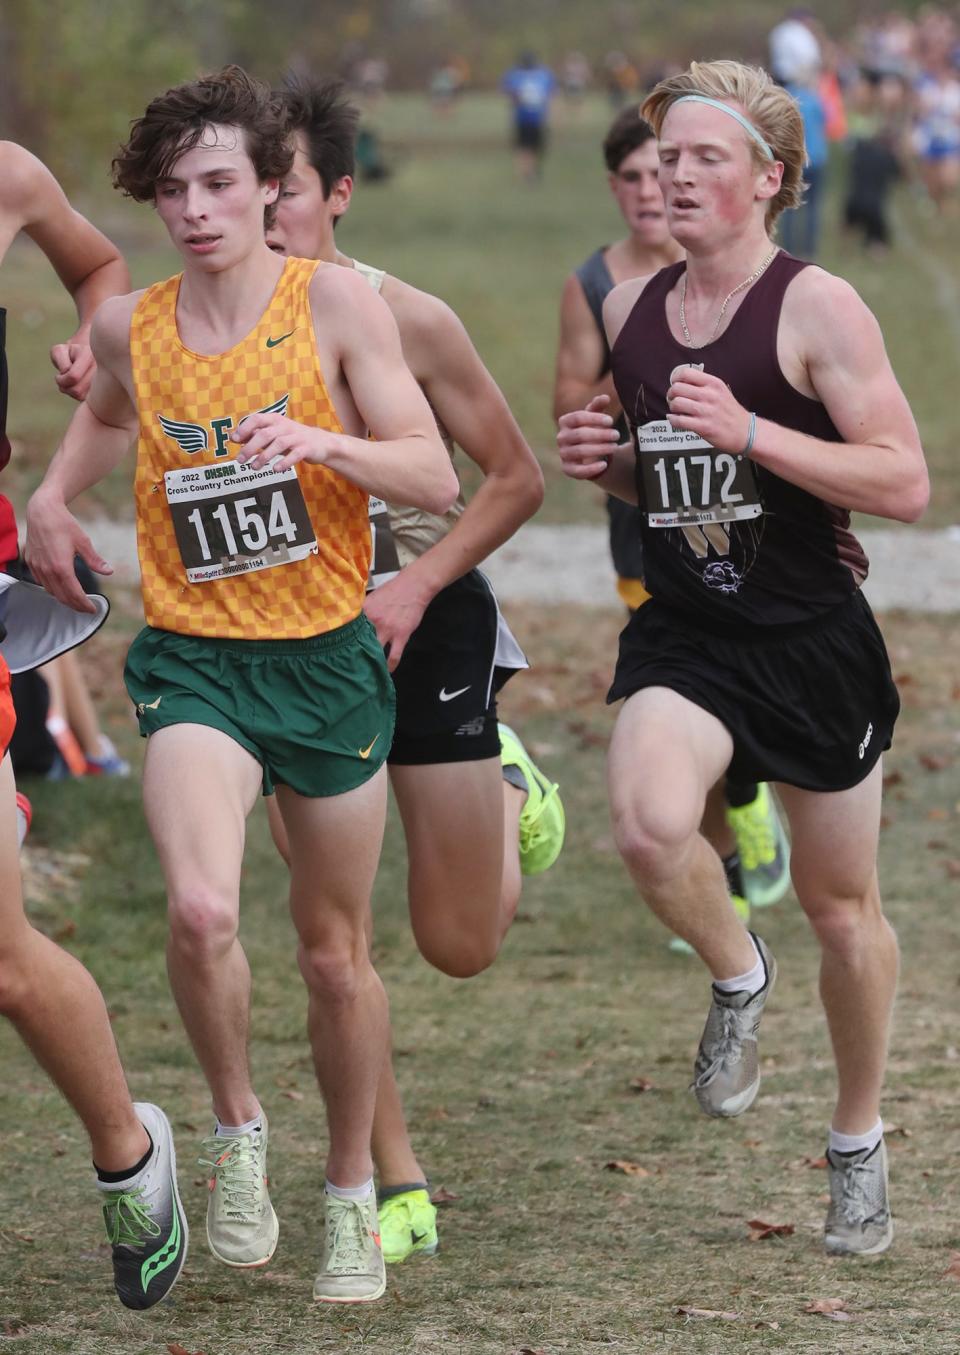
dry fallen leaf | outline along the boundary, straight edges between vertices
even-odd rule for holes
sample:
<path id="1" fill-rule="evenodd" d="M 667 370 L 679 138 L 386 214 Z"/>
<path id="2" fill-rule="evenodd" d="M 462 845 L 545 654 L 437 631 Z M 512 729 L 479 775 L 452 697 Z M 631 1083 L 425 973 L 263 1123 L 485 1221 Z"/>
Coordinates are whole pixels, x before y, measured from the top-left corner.
<path id="1" fill-rule="evenodd" d="M 441 1186 L 431 1194 L 430 1199 L 434 1205 L 442 1205 L 454 1202 L 460 1198 L 458 1194 L 447 1190 L 445 1187 Z"/>
<path id="2" fill-rule="evenodd" d="M 960 878 L 960 860 L 954 859 L 949 859 L 943 863 L 948 878 L 952 879 L 956 879 Z"/>
<path id="3" fill-rule="evenodd" d="M 736 1312 L 704 1309 L 683 1305 L 677 1307 L 674 1311 L 676 1315 L 698 1320 L 719 1319 L 728 1321 L 737 1320 L 742 1316 Z"/>
<path id="4" fill-rule="evenodd" d="M 884 1126 L 884 1138 L 898 1137 L 907 1138 L 912 1137 L 912 1131 L 904 1126 L 889 1127 Z"/>
<path id="5" fill-rule="evenodd" d="M 776 1331 L 781 1330 L 781 1324 L 776 1321 L 759 1321 L 754 1324 L 754 1330 L 759 1330 L 768 1329 Z"/>
<path id="6" fill-rule="evenodd" d="M 652 1081 L 645 1077 L 639 1076 L 631 1080 L 629 1084 L 630 1090 L 638 1094 L 646 1093 L 654 1089 L 655 1085 Z"/>
<path id="7" fill-rule="evenodd" d="M 960 1281 L 960 1252 L 951 1252 L 951 1260 L 941 1278 Z"/>
<path id="8" fill-rule="evenodd" d="M 301 1091 L 294 1088 L 287 1088 L 281 1093 L 284 1097 L 295 1102 L 302 1102 L 304 1099 L 304 1093 Z"/>
<path id="9" fill-rule="evenodd" d="M 627 1160 L 612 1160 L 604 1164 L 604 1169 L 610 1171 L 618 1171 L 629 1176 L 642 1177 L 647 1177 L 651 1175 L 650 1171 L 638 1164 Z"/>
<path id="10" fill-rule="evenodd" d="M 827 1298 L 815 1300 L 806 1305 L 803 1311 L 807 1313 L 819 1315 L 831 1320 L 844 1322 L 851 1320 L 850 1314 L 846 1311 L 846 1301 L 839 1298 Z"/>
<path id="11" fill-rule="evenodd" d="M 773 1224 L 757 1219 L 747 1221 L 747 1226 L 750 1231 L 750 1241 L 758 1241 L 773 1237 L 784 1237 L 792 1235 L 795 1230 L 794 1224 Z"/>
<path id="12" fill-rule="evenodd" d="M 178 1343 L 175 1342 L 166 1344 L 169 1355 L 204 1355 L 203 1351 L 190 1352 Z"/>
<path id="13" fill-rule="evenodd" d="M 931 772 L 943 770 L 951 766 L 952 760 L 948 755 L 930 753 L 918 754 L 918 760 L 925 769 Z"/>

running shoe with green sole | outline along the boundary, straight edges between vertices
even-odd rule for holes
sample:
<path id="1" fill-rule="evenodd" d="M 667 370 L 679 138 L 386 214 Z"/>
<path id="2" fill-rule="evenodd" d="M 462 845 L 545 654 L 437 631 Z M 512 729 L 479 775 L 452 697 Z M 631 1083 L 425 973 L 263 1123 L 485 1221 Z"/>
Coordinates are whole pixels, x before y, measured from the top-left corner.
<path id="1" fill-rule="evenodd" d="M 850 1256 L 880 1254 L 892 1244 L 894 1229 L 888 1203 L 888 1171 L 885 1145 L 882 1138 L 875 1148 L 850 1155 L 826 1154 L 831 1200 L 825 1226 L 825 1247 L 828 1254 Z"/>
<path id="2" fill-rule="evenodd" d="M 746 899 L 737 894 L 730 894 L 730 898 L 738 917 L 745 925 L 749 925 L 750 915 L 750 905 Z M 667 945 L 670 951 L 677 954 L 691 955 L 695 954 L 694 948 L 687 942 L 678 936 L 674 936 Z"/>
<path id="3" fill-rule="evenodd" d="M 414 1189 L 390 1196 L 379 1204 L 379 1215 L 382 1249 L 385 1263 L 397 1265 L 416 1253 L 431 1257 L 438 1251 L 439 1243 L 436 1221 L 437 1213 L 426 1189 Z"/>
<path id="4" fill-rule="evenodd" d="M 262 1116 L 262 1129 L 235 1136 L 211 1136 L 204 1140 L 203 1147 L 208 1156 L 198 1161 L 210 1171 L 206 1227 L 209 1247 L 214 1257 L 230 1267 L 253 1268 L 267 1264 L 273 1256 L 278 1241 L 279 1224 L 269 1196 L 266 1163 L 268 1136 L 267 1119 Z"/>
<path id="5" fill-rule="evenodd" d="M 134 1103 L 134 1109 L 153 1140 L 154 1150 L 145 1168 L 129 1181 L 118 1185 L 98 1181 L 107 1236 L 112 1249 L 115 1289 L 120 1300 L 128 1309 L 143 1310 L 151 1307 L 169 1294 L 182 1270 L 188 1250 L 188 1228 L 177 1186 L 175 1149 L 170 1125 L 162 1109 L 150 1103 Z"/>
<path id="6" fill-rule="evenodd" d="M 521 872 L 525 875 L 535 875 L 548 869 L 556 860 L 563 845 L 565 830 L 565 815 L 558 791 L 558 785 L 547 780 L 533 762 L 520 740 L 512 729 L 501 722 L 499 726 L 502 766 L 517 766 L 526 781 L 528 792 L 520 817 L 519 842 Z"/>
<path id="7" fill-rule="evenodd" d="M 379 1228 L 376 1196 L 372 1190 L 367 1200 L 359 1202 L 332 1196 L 325 1189 L 323 1196 L 325 1219 L 325 1233 L 322 1263 L 313 1287 L 314 1301 L 330 1303 L 360 1303 L 373 1302 L 382 1296 L 386 1287 L 386 1275 Z"/>
<path id="8" fill-rule="evenodd" d="M 771 906 L 783 898 L 790 885 L 790 847 L 774 797 L 765 783 L 759 783 L 757 797 L 748 805 L 736 807 L 728 806 L 726 813 L 727 820 L 736 838 L 745 892 L 751 904 L 756 907 Z"/>

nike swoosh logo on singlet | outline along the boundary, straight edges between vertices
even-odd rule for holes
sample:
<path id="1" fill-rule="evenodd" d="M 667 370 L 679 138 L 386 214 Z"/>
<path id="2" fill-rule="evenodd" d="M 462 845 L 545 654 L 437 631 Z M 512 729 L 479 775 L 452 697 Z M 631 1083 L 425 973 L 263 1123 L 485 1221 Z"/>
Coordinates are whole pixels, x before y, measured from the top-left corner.
<path id="1" fill-rule="evenodd" d="M 275 339 L 270 337 L 266 338 L 266 348 L 272 348 L 277 346 L 297 331 L 295 329 Z"/>
<path id="2" fill-rule="evenodd" d="M 446 692 L 445 688 L 441 688 L 439 695 L 440 702 L 446 702 L 470 690 L 470 683 L 466 687 L 450 693 Z"/>

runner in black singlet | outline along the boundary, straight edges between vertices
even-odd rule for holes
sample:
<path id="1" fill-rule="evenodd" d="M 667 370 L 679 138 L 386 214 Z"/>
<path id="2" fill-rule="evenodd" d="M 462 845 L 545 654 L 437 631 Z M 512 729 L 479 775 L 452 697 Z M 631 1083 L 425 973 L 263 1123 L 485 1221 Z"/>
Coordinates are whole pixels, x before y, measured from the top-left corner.
<path id="1" fill-rule="evenodd" d="M 452 460 L 458 447 L 479 467 L 484 479 L 468 504 L 461 496 L 444 516 L 375 501 L 370 507 L 375 549 L 365 610 L 387 650 L 397 698 L 396 730 L 388 758 L 391 785 L 401 814 L 408 853 L 408 904 L 414 936 L 425 959 L 448 974 L 468 978 L 493 962 L 516 914 L 523 876 L 548 869 L 562 848 L 565 818 L 556 786 L 537 768 L 513 732 L 497 721 L 497 694 L 508 676 L 527 664 L 478 565 L 536 511 L 542 499 L 542 474 L 498 387 L 484 366 L 459 319 L 444 302 L 338 250 L 333 231 L 351 201 L 356 111 L 336 82 L 298 79 L 281 92 L 296 139 L 296 153 L 267 242 L 282 253 L 322 259 L 360 273 L 388 304 L 397 323 L 405 360 L 427 397 Z M 408 1135 L 390 1061 L 380 1081 L 374 1127 L 374 1154 L 380 1182 L 380 1225 L 385 1259 L 395 1262 L 437 1250 L 436 1213 Z M 278 848 L 285 851 L 283 825 L 275 811 L 270 817 Z"/>
<path id="2" fill-rule="evenodd" d="M 661 919 L 695 948 L 713 977 L 713 998 L 695 1066 L 694 1090 L 705 1113 L 731 1117 L 749 1108 L 760 1085 L 756 1032 L 777 971 L 770 949 L 738 921 L 726 896 L 720 862 L 697 831 L 706 790 L 721 772 L 778 781 L 793 833 L 793 880 L 822 949 L 821 989 L 837 1065 L 839 1092 L 827 1146 L 831 1196 L 824 1241 L 832 1254 L 883 1252 L 893 1238 L 879 1107 L 897 966 L 896 940 L 882 913 L 876 871 L 882 752 L 889 744 L 899 704 L 882 639 L 860 589 L 867 562 L 849 527 L 849 508 L 912 522 L 923 512 L 930 491 L 917 429 L 892 371 L 874 318 L 848 284 L 779 253 L 770 238 L 778 214 L 798 201 L 803 165 L 802 121 L 794 100 L 763 72 L 731 62 L 700 63 L 658 85 L 642 109 L 660 135 L 660 180 L 673 232 L 688 261 L 614 290 L 604 310 L 617 390 L 632 429 L 633 445 L 619 445 L 602 397 L 560 421 L 563 469 L 641 505 L 645 570 L 654 598 L 626 626 L 610 700 L 626 698 L 612 740 L 609 776 L 617 844 L 642 895 Z"/>

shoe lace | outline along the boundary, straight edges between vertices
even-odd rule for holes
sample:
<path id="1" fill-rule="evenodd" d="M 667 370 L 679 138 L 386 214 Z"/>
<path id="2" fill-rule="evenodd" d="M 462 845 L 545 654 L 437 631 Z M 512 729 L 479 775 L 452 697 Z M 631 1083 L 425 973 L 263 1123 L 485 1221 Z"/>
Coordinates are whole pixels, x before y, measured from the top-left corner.
<path id="1" fill-rule="evenodd" d="M 839 1169 L 840 1198 L 837 1204 L 837 1209 L 844 1221 L 850 1224 L 859 1224 L 871 1217 L 875 1211 L 868 1190 L 873 1169 L 869 1162 L 847 1164 Z"/>
<path id="2" fill-rule="evenodd" d="M 109 1192 L 102 1207 L 108 1242 L 114 1246 L 140 1246 L 146 1237 L 157 1238 L 162 1230 L 151 1216 L 149 1208 L 142 1199 L 142 1186 L 130 1191 Z"/>
<path id="3" fill-rule="evenodd" d="M 744 1040 L 753 1034 L 753 1014 L 743 1009 L 719 1006 L 720 1031 L 711 1043 L 709 1062 L 698 1074 L 693 1083 L 694 1087 L 702 1088 L 710 1084 L 724 1068 L 733 1066 L 741 1061 Z"/>
<path id="4" fill-rule="evenodd" d="M 776 840 L 770 820 L 761 803 L 756 803 L 737 809 L 734 819 L 734 829 L 742 865 L 748 871 L 756 870 L 759 866 L 771 864 L 776 858 Z"/>
<path id="5" fill-rule="evenodd" d="M 365 1257 L 369 1236 L 363 1209 L 357 1201 L 330 1198 L 327 1205 L 327 1227 L 331 1229 L 328 1272 L 339 1274 L 355 1274 L 364 1270 Z"/>
<path id="6" fill-rule="evenodd" d="M 525 817 L 521 814 L 520 827 L 520 844 L 522 852 L 536 846 L 542 839 L 541 822 L 546 806 L 559 794 L 559 786 L 556 782 L 541 792 L 540 800 L 534 811 Z"/>
<path id="7" fill-rule="evenodd" d="M 204 1141 L 204 1149 L 211 1157 L 198 1159 L 200 1165 L 209 1168 L 222 1193 L 226 1212 L 240 1221 L 246 1221 L 257 1212 L 259 1191 L 262 1178 L 257 1148 L 251 1135 L 245 1134 L 233 1139 L 215 1136 Z"/>

